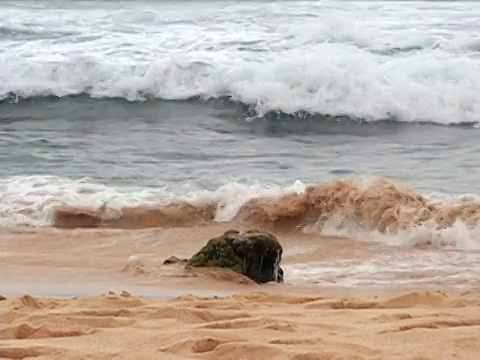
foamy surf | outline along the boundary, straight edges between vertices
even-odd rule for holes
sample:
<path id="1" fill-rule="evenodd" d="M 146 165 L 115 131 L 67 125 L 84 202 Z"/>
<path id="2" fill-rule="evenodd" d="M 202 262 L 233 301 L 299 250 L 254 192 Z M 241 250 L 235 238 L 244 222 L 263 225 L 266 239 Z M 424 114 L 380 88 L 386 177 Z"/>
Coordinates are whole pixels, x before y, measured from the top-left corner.
<path id="1" fill-rule="evenodd" d="M 75 12 L 61 8 L 50 11 L 12 6 L 0 12 L 0 33 L 6 37 L 5 45 L 0 43 L 0 100 L 43 97 L 48 96 L 60 97 L 86 95 L 96 98 L 119 98 L 134 102 L 155 99 L 172 100 L 225 98 L 248 105 L 255 117 L 271 112 L 318 114 L 347 117 L 372 121 L 389 119 L 410 122 L 432 122 L 442 124 L 477 123 L 480 119 L 480 105 L 477 95 L 480 89 L 480 65 L 477 55 L 479 47 L 478 36 L 469 30 L 475 24 L 480 10 L 473 2 L 464 8 L 452 4 L 436 8 L 415 8 L 403 3 L 383 2 L 372 11 L 367 3 L 287 2 L 279 4 L 266 4 L 258 2 L 220 6 L 214 2 L 206 4 L 187 3 L 149 4 L 149 11 L 139 4 L 130 4 L 129 10 L 113 8 L 107 3 L 99 3 L 94 11 L 74 4 Z"/>
<path id="2" fill-rule="evenodd" d="M 325 260 L 307 263 L 286 265 L 283 266 L 286 276 L 284 281 L 298 283 L 315 283 L 322 285 L 334 284 L 340 287 L 387 287 L 393 284 L 400 287 L 411 287 L 415 288 L 433 286 L 436 282 L 446 286 L 462 288 L 475 283 L 480 275 L 480 253 L 476 252 L 470 253 L 455 251 L 449 251 L 441 252 L 429 249 L 424 249 L 416 252 L 406 252 L 398 251 L 394 254 L 374 254 L 366 259 Z"/>
<path id="3" fill-rule="evenodd" d="M 86 95 L 96 98 L 121 98 L 131 101 L 144 101 L 149 99 L 182 100 L 197 98 L 205 100 L 223 98 L 248 105 L 256 118 L 271 112 L 280 112 L 294 115 L 298 113 L 316 115 L 343 116 L 371 121 L 386 120 L 396 120 L 408 122 L 432 122 L 446 125 L 450 124 L 477 123 L 480 118 L 480 104 L 477 100 L 477 94 L 480 89 L 480 64 L 475 60 L 454 55 L 432 53 L 385 61 L 381 56 L 363 52 L 354 48 L 326 43 L 310 50 L 306 56 L 304 49 L 291 51 L 274 59 L 264 59 L 259 62 L 239 60 L 230 64 L 214 60 L 209 63 L 199 62 L 193 59 L 158 61 L 147 63 L 111 63 L 99 59 L 68 58 L 57 63 L 23 60 L 0 59 L 0 100 L 50 96 L 61 97 L 79 95 Z"/>
<path id="4" fill-rule="evenodd" d="M 285 232 L 307 232 L 328 235 L 337 235 L 382 242 L 390 245 L 403 246 L 473 249 L 480 248 L 478 225 L 480 221 L 480 202 L 476 195 L 448 200 L 420 194 L 384 179 L 378 178 L 363 181 L 343 180 L 317 184 L 305 184 L 298 182 L 286 187 L 268 184 L 245 184 L 230 182 L 214 190 L 183 188 L 158 188 L 112 187 L 82 179 L 74 181 L 62 177 L 6 177 L 0 183 L 0 191 L 2 195 L 1 222 L 3 226 L 25 226 L 71 228 L 113 228 L 136 229 L 155 227 L 192 227 L 211 223 L 239 222 L 258 227 L 275 229 Z"/>

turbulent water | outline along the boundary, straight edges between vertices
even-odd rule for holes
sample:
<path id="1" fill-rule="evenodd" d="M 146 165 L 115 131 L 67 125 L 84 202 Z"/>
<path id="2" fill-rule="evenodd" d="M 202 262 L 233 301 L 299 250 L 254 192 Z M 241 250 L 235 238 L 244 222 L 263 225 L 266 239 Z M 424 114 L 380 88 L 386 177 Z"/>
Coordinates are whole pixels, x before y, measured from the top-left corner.
<path id="1" fill-rule="evenodd" d="M 390 1 L 95 1 L 0 1 L 0 221 L 1 225 L 74 226 L 78 221 L 97 226 L 135 227 L 165 225 L 190 225 L 202 222 L 241 219 L 268 226 L 285 220 L 292 229 L 374 237 L 389 236 L 389 241 L 409 246 L 430 243 L 476 250 L 480 245 L 477 229 L 480 208 L 478 171 L 480 104 L 480 2 Z"/>

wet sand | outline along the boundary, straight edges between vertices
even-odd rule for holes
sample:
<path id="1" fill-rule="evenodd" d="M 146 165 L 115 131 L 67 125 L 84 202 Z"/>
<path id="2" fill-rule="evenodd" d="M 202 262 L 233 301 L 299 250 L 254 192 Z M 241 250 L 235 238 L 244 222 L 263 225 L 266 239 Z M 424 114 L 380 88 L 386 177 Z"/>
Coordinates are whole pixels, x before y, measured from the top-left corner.
<path id="1" fill-rule="evenodd" d="M 203 276 L 199 274 L 185 273 L 180 265 L 164 266 L 163 261 L 173 254 L 179 257 L 191 257 L 208 239 L 219 235 L 230 228 L 245 229 L 250 227 L 232 223 L 185 228 L 131 230 L 99 229 L 78 229 L 68 230 L 47 228 L 43 229 L 28 229 L 4 230 L 0 231 L 0 256 L 2 260 L 2 277 L 13 280 L 37 279 L 40 277 L 47 280 L 62 281 L 117 281 L 124 284 L 139 285 L 155 285 L 194 286 L 198 285 L 198 277 L 202 276 L 207 281 L 214 281 L 215 275 Z M 282 264 L 307 263 L 324 259 L 359 259 L 367 256 L 374 251 L 378 253 L 389 248 L 380 245 L 340 238 L 324 237 L 313 234 L 276 233 L 285 248 Z M 236 280 L 225 283 L 224 281 L 216 282 L 216 287 L 229 286 Z M 236 279 L 241 282 L 246 279 L 240 278 Z"/>

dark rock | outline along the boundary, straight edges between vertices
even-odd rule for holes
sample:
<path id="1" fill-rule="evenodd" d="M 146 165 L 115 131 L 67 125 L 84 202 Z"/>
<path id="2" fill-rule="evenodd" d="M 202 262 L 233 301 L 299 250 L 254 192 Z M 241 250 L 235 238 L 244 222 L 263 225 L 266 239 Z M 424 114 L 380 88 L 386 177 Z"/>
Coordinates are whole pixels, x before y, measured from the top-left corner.
<path id="1" fill-rule="evenodd" d="M 207 244 L 188 260 L 187 266 L 200 267 L 215 267 L 228 268 L 246 276 L 258 283 L 266 283 L 272 281 L 279 282 L 283 282 L 283 271 L 280 266 L 281 258 L 283 251 L 282 247 L 274 235 L 266 232 L 250 230 L 245 232 L 239 232 L 235 230 L 230 230 L 220 236 L 209 240 Z"/>
<path id="2" fill-rule="evenodd" d="M 171 256 L 163 262 L 164 265 L 175 264 L 184 264 L 188 262 L 188 259 L 179 258 L 175 256 Z"/>
<path id="3" fill-rule="evenodd" d="M 2 301 L 6 300 L 6 297 L 2 295 L 0 295 L 0 301 Z"/>

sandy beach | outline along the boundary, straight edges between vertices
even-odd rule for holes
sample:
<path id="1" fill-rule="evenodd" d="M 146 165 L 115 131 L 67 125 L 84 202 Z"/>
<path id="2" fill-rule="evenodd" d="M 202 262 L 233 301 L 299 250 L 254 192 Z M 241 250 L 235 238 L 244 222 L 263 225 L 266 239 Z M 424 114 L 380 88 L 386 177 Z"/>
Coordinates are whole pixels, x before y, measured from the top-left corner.
<path id="1" fill-rule="evenodd" d="M 300 281 L 288 276 L 291 264 L 309 264 L 320 259 L 340 262 L 352 259 L 369 259 L 374 255 L 393 251 L 386 246 L 352 239 L 327 237 L 311 234 L 277 234 L 285 249 L 284 265 L 286 278 L 283 284 L 256 285 L 239 275 L 225 271 L 209 271 L 187 272 L 181 266 L 161 264 L 170 255 L 189 256 L 209 238 L 233 226 L 233 224 L 220 224 L 192 228 L 125 230 L 103 229 L 19 229 L 2 230 L 0 243 L 2 262 L 0 292 L 5 299 L 0 302 L 2 315 L 0 356 L 7 359 L 307 359 L 478 359 L 480 352 L 480 288 L 473 281 L 460 286 L 447 278 L 429 278 L 429 286 L 392 281 L 390 286 L 343 286 L 333 280 Z M 423 256 L 422 249 L 398 249 L 398 251 Z"/>
<path id="2" fill-rule="evenodd" d="M 222 298 L 214 297 L 184 296 L 168 300 L 162 300 L 132 296 L 128 293 L 65 299 L 26 296 L 3 300 L 2 307 L 4 321 L 0 331 L 2 338 L 1 357 L 11 359 L 35 358 L 43 359 L 298 359 L 477 359 L 479 353 L 480 297 L 477 293 L 451 297 L 441 292 L 415 292 L 383 300 L 363 298 L 339 298 L 278 294 L 257 291 Z"/>

